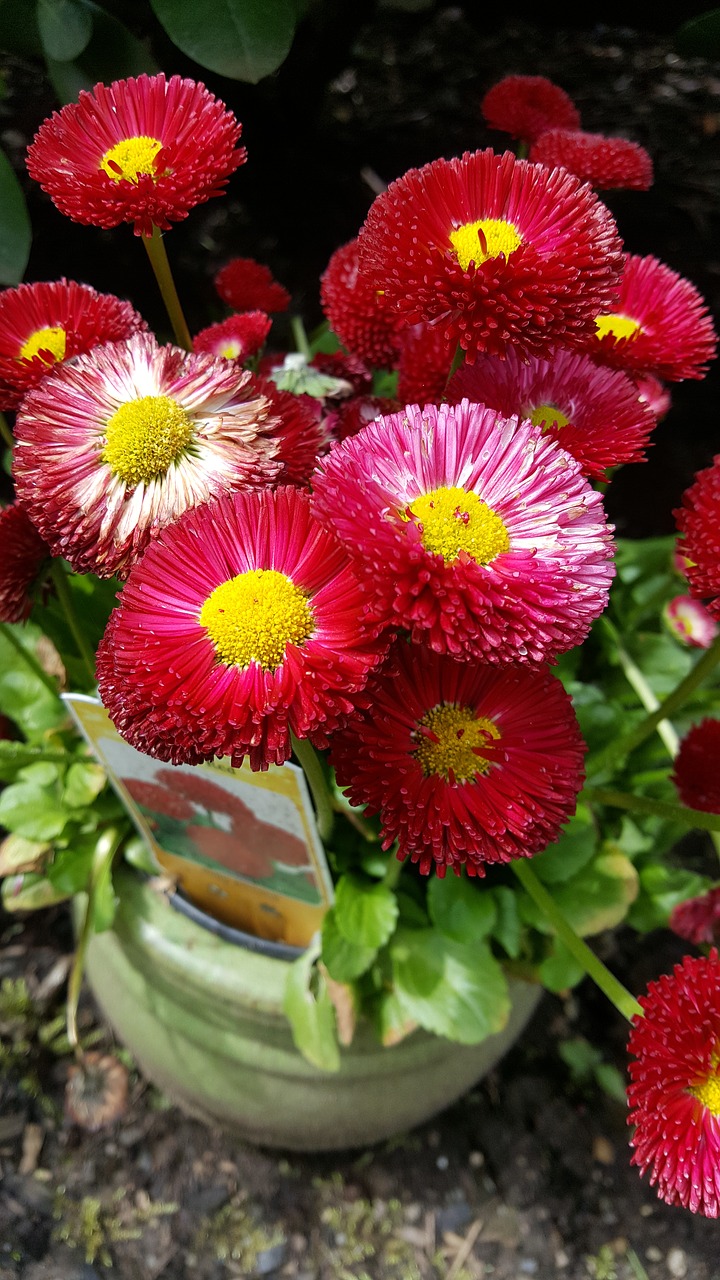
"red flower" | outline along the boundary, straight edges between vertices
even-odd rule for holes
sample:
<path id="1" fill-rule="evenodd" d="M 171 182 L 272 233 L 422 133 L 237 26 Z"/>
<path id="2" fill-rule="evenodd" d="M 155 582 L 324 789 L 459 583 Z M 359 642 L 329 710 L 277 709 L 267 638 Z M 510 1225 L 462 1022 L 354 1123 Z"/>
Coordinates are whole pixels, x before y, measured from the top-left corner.
<path id="1" fill-rule="evenodd" d="M 711 466 L 698 472 L 693 482 L 683 494 L 681 507 L 673 512 L 680 537 L 676 548 L 685 561 L 684 570 L 691 593 L 695 598 L 705 599 L 710 614 L 720 621 L 720 454 L 717 454 Z"/>
<path id="2" fill-rule="evenodd" d="M 648 190 L 653 183 L 653 164 L 649 153 L 640 145 L 624 138 L 607 136 L 569 128 L 552 128 L 544 131 L 534 142 L 529 153 L 530 160 L 551 167 L 563 166 L 581 180 L 586 181 L 597 190 L 622 188 L 629 189 Z"/>
<path id="3" fill-rule="evenodd" d="M 0 545 L 2 552 L 0 559 L 0 621 L 12 623 L 23 622 L 29 615 L 33 606 L 33 589 L 39 578 L 43 567 L 51 555 L 50 548 L 38 532 L 20 503 L 14 502 L 0 510 Z"/>
<path id="4" fill-rule="evenodd" d="M 545 355 L 553 345 L 587 346 L 595 332 L 595 317 L 614 303 L 622 267 L 621 245 L 612 216 L 590 188 L 563 170 L 552 170 L 487 149 L 448 160 L 438 159 L 420 169 L 411 169 L 374 200 L 357 240 L 360 276 L 406 324 L 435 320 L 453 349 L 459 343 L 471 361 L 479 351 L 503 352 L 512 345 L 525 354 Z"/>
<path id="5" fill-rule="evenodd" d="M 674 764 L 672 779 L 684 804 L 691 808 L 713 813 L 720 813 L 720 720 L 708 717 L 692 727 L 682 739 Z"/>
<path id="6" fill-rule="evenodd" d="M 619 294 L 607 310 L 603 309 L 596 315 L 596 330 L 591 353 L 598 362 L 635 373 L 650 373 L 661 379 L 672 382 L 688 378 L 699 379 L 706 375 L 708 363 L 716 354 L 716 338 L 711 315 L 700 294 L 690 282 L 653 257 L 627 254 Z"/>
<path id="7" fill-rule="evenodd" d="M 273 483 L 306 484 L 319 456 L 326 451 L 329 441 L 318 402 L 310 396 L 282 390 L 269 378 L 256 378 L 253 385 L 269 402 L 270 412 L 278 423 L 269 434 L 270 439 L 275 442 L 277 449 L 275 460 L 281 464 L 281 470 Z"/>
<path id="8" fill-rule="evenodd" d="M 644 1014 L 635 1016 L 628 1044 L 630 1084 L 628 1090 L 629 1124 L 634 1126 L 632 1163 L 644 1174 L 650 1169 L 650 1181 L 663 1201 L 715 1219 L 720 1212 L 720 962 L 714 948 L 708 957 L 686 957 L 672 972 L 649 984 L 647 994 L 639 999 Z"/>
<path id="9" fill-rule="evenodd" d="M 545 669 L 525 669 L 510 665 L 498 669 L 458 662 L 419 647 L 398 644 L 389 663 L 368 685 L 368 707 L 332 737 L 330 755 L 340 787 L 345 788 L 351 803 L 380 814 L 385 849 L 398 839 L 398 856 L 418 863 L 423 875 L 434 868 L 441 877 L 449 866 L 458 872 L 463 863 L 471 875 L 485 875 L 485 865 L 530 856 L 551 843 L 574 812 L 582 781 L 585 748 L 570 699 L 560 682 Z"/>
<path id="10" fill-rule="evenodd" d="M 681 903 L 674 908 L 669 919 L 669 927 L 679 936 L 697 946 L 717 942 L 720 937 L 720 886 L 716 886 L 704 894 Z"/>
<path id="11" fill-rule="evenodd" d="M 56 362 L 69 359 L 105 342 L 121 340 L 147 328 L 146 323 L 130 304 L 110 294 L 101 294 L 89 286 L 64 279 L 53 282 L 24 283 L 0 293 L 0 410 L 16 409 L 25 391 L 43 378 Z"/>
<path id="12" fill-rule="evenodd" d="M 443 399 L 454 354 L 454 344 L 446 338 L 442 328 L 428 324 L 419 324 L 405 328 L 400 335 L 401 344 L 398 365 L 398 377 L 397 398 L 401 405 L 438 403 Z"/>
<path id="13" fill-rule="evenodd" d="M 647 443 L 656 424 L 655 416 L 639 397 L 635 383 L 623 372 L 597 366 L 587 354 L 559 349 L 547 358 L 529 357 L 524 360 L 511 348 L 503 359 L 494 355 L 480 356 L 473 365 L 460 367 L 452 379 L 447 395 L 449 403 L 456 403 L 465 398 L 482 403 L 507 417 L 516 415 L 539 426 L 579 462 L 585 476 L 604 480 L 608 468 L 645 460 Z"/>
<path id="14" fill-rule="evenodd" d="M 360 276 L 358 266 L 358 241 L 355 239 L 338 248 L 333 254 L 321 278 L 320 289 L 321 304 L 329 326 L 349 352 L 372 366 L 393 368 L 396 364 L 399 346 L 398 339 L 399 318 L 387 304 L 383 291 L 376 287 L 371 279 Z"/>
<path id="15" fill-rule="evenodd" d="M 263 347 L 273 322 L 265 311 L 256 310 L 233 315 L 200 331 L 193 339 L 193 350 L 208 352 L 215 356 L 235 360 L 242 364 Z"/>
<path id="16" fill-rule="evenodd" d="M 397 401 L 388 398 L 368 395 L 355 395 L 337 403 L 336 407 L 328 415 L 326 421 L 330 426 L 333 438 L 340 441 L 355 435 L 367 425 L 384 415 L 397 412 L 400 407 Z"/>
<path id="17" fill-rule="evenodd" d="M 228 495 L 189 512 L 156 536 L 128 578 L 99 649 L 97 665 L 100 697 L 121 734 L 140 751 L 175 764 L 193 764 L 226 755 L 236 767 L 246 756 L 255 771 L 283 763 L 291 754 L 291 733 L 325 747 L 328 734 L 350 714 L 370 674 L 387 647 L 374 640 L 362 619 L 362 594 L 340 543 L 313 518 L 305 491 L 283 487 Z"/>
<path id="18" fill-rule="evenodd" d="M 499 81 L 489 89 L 481 101 L 481 113 L 489 126 L 526 142 L 533 142 L 544 130 L 555 127 L 575 129 L 580 127 L 580 115 L 573 101 L 563 89 L 543 76 L 509 75 Z"/>
<path id="19" fill-rule="evenodd" d="M 245 149 L 236 147 L 242 130 L 238 121 L 204 85 L 175 75 L 168 78 L 162 73 L 95 85 L 91 93 L 81 89 L 77 103 L 69 103 L 42 124 L 27 152 L 28 174 L 40 184 L 61 212 L 78 222 L 109 228 L 124 222 L 134 223 L 135 234 L 150 236 L 154 226 L 167 231 L 173 222 L 184 219 L 195 205 L 222 193 L 229 177 L 246 159 Z"/>
<path id="20" fill-rule="evenodd" d="M 347 381 L 349 388 L 356 394 L 371 394 L 373 381 L 373 372 L 367 363 L 351 353 L 340 351 L 329 353 L 318 353 L 313 356 L 310 362 L 312 367 L 329 376 Z"/>
<path id="21" fill-rule="evenodd" d="M 235 311 L 242 312 L 261 310 L 271 314 L 286 311 L 290 303 L 290 295 L 282 285 L 275 281 L 269 268 L 251 259 L 238 257 L 231 260 L 216 274 L 214 282 L 218 294 L 223 301 Z"/>

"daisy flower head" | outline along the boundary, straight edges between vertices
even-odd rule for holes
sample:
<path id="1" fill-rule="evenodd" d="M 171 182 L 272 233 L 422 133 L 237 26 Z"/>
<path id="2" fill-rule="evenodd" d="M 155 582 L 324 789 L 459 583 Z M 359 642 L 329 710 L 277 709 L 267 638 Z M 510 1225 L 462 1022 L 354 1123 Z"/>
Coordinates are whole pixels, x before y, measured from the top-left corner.
<path id="1" fill-rule="evenodd" d="M 367 709 L 357 713 L 331 740 L 330 757 L 339 785 L 346 789 L 351 803 L 380 815 L 384 849 L 398 839 L 398 856 L 416 862 L 424 875 L 434 868 L 439 876 L 464 864 L 470 875 L 485 875 L 485 865 L 533 855 L 555 840 L 573 813 L 584 776 L 584 745 L 569 695 L 547 669 L 509 665 L 499 669 L 457 661 L 418 646 L 398 643 L 388 663 L 370 679 Z"/>
<path id="2" fill-rule="evenodd" d="M 605 607 L 614 570 L 612 540 L 600 496 L 583 477 L 578 462 L 533 424 L 503 417 L 492 409 L 464 400 L 459 405 L 412 406 L 371 423 L 353 437 L 335 445 L 320 461 L 311 481 L 316 511 L 344 542 L 363 576 L 370 608 L 382 622 L 409 630 L 413 640 L 436 650 L 491 663 L 514 661 L 544 662 L 580 643 Z"/>
<path id="3" fill-rule="evenodd" d="M 545 355 L 553 344 L 585 346 L 595 333 L 595 315 L 610 309 L 616 296 L 622 263 L 621 244 L 613 217 L 589 186 L 563 170 L 554 170 L 487 149 L 451 159 L 439 159 L 402 175 L 373 201 L 358 237 L 359 272 L 405 325 L 431 320 L 441 328 L 448 342 L 465 350 L 470 362 L 479 351 L 502 352 L 513 345 L 526 354 Z"/>
<path id="4" fill-rule="evenodd" d="M 33 524 L 24 508 L 15 500 L 0 510 L 0 545 L 2 549 L 0 560 L 0 622 L 17 623 L 27 620 L 34 604 L 33 591 L 51 554 L 50 549 Z"/>
<path id="5" fill-rule="evenodd" d="M 338 248 L 332 255 L 321 277 L 320 286 L 321 306 L 330 327 L 347 350 L 371 366 L 395 368 L 399 347 L 398 335 L 399 318 L 388 305 L 383 290 L 376 288 L 372 279 L 360 275 L 358 265 L 358 240 L 354 239 Z"/>
<path id="6" fill-rule="evenodd" d="M 648 190 L 653 182 L 653 164 L 649 153 L 640 145 L 628 139 L 604 135 L 571 128 L 552 128 L 542 132 L 530 148 L 529 159 L 534 162 L 544 164 L 551 168 L 562 166 L 582 181 L 588 182 L 595 190 L 622 189 Z"/>
<path id="7" fill-rule="evenodd" d="M 270 437 L 278 424 L 265 397 L 258 392 L 250 374 L 229 361 L 202 353 L 189 354 L 175 346 L 160 346 L 151 334 L 140 334 L 122 343 L 107 344 L 58 367 L 26 395 L 15 425 L 14 473 L 17 495 L 55 554 L 66 558 L 77 572 L 123 577 L 157 531 L 189 508 L 227 491 L 273 481 L 280 471 L 279 444 Z"/>
<path id="8" fill-rule="evenodd" d="M 151 236 L 154 227 L 167 230 L 198 204 L 222 193 L 230 176 L 246 159 L 245 149 L 237 146 L 242 125 L 202 83 L 161 73 L 96 84 L 92 91 L 80 90 L 78 100 L 53 113 L 40 127 L 27 152 L 27 172 L 46 191 L 60 212 L 79 222 L 110 229 L 125 221 L 134 224 L 135 235 Z"/>
<path id="9" fill-rule="evenodd" d="M 630 1143 L 634 1149 L 631 1161 L 644 1174 L 650 1171 L 650 1181 L 663 1201 L 715 1219 L 720 1211 L 720 958 L 714 948 L 708 956 L 687 957 L 669 973 L 650 983 L 646 994 L 638 999 L 644 1014 L 635 1016 L 628 1043 L 630 1084 L 628 1089 L 629 1123 L 635 1129 Z"/>
<path id="10" fill-rule="evenodd" d="M 543 76 L 509 75 L 497 82 L 487 91 L 481 102 L 481 112 L 488 126 L 526 142 L 532 142 L 545 130 L 552 128 L 578 129 L 580 125 L 580 115 L 570 96 L 562 88 Z"/>
<path id="11" fill-rule="evenodd" d="M 683 803 L 691 808 L 712 813 L 720 813 L 720 719 L 707 717 L 689 729 L 682 739 L 675 759 L 672 780 Z"/>
<path id="12" fill-rule="evenodd" d="M 329 444 L 329 439 L 320 405 L 314 397 L 304 394 L 297 394 L 279 389 L 271 378 L 255 378 L 254 383 L 256 389 L 267 399 L 271 413 L 276 422 L 268 437 L 276 446 L 275 458 L 280 465 L 280 470 L 274 482 L 303 485 L 307 483 L 320 455 L 325 452 Z"/>
<path id="13" fill-rule="evenodd" d="M 626 254 L 620 289 L 611 307 L 598 313 L 590 352 L 597 361 L 632 373 L 651 374 L 662 380 L 671 382 L 705 377 L 709 363 L 716 355 L 716 337 L 711 315 L 701 295 L 692 283 L 652 256 Z"/>
<path id="14" fill-rule="evenodd" d="M 454 356 L 454 345 L 447 340 L 442 329 L 426 323 L 406 327 L 400 334 L 400 349 L 398 363 L 397 397 L 401 405 L 412 404 L 440 403 L 443 398 Z"/>
<path id="15" fill-rule="evenodd" d="M 136 749 L 174 764 L 195 764 L 223 755 L 236 766 L 247 756 L 254 771 L 285 762 L 291 754 L 291 733 L 326 747 L 327 737 L 349 714 L 384 650 L 361 621 L 362 593 L 340 542 L 313 517 L 307 492 L 287 486 L 236 493 L 189 511 L 155 538 L 128 578 L 98 651 L 99 695 L 119 731 Z"/>
<path id="16" fill-rule="evenodd" d="M 236 257 L 225 264 L 215 276 L 214 283 L 219 297 L 236 312 L 261 311 L 273 314 L 286 311 L 290 303 L 290 295 L 284 287 L 274 279 L 269 267 L 252 259 Z"/>
<path id="17" fill-rule="evenodd" d="M 202 329 L 193 339 L 193 351 L 208 351 L 212 355 L 238 361 L 241 364 L 260 351 L 264 344 L 272 326 L 272 320 L 265 311 L 256 310 L 236 314 Z"/>
<path id="18" fill-rule="evenodd" d="M 668 389 L 658 378 L 650 374 L 632 374 L 641 401 L 649 407 L 659 423 L 666 416 L 672 405 L 671 395 Z"/>
<path id="19" fill-rule="evenodd" d="M 63 279 L 51 282 L 24 283 L 0 292 L 0 411 L 16 409 L 27 389 L 40 381 L 57 362 L 72 358 L 105 342 L 121 340 L 146 329 L 148 325 L 129 303 L 110 294 L 99 293 L 90 286 Z"/>
<path id="20" fill-rule="evenodd" d="M 712 617 L 720 621 L 720 454 L 717 454 L 710 466 L 697 472 L 692 483 L 683 493 L 680 507 L 673 512 L 678 532 L 677 552 L 684 562 L 683 570 L 692 596 L 704 600 Z"/>
<path id="21" fill-rule="evenodd" d="M 671 913 L 668 926 L 674 933 L 697 946 L 717 942 L 720 938 L 720 886 L 715 886 L 703 894 L 678 904 Z"/>
<path id="22" fill-rule="evenodd" d="M 688 595 L 677 595 L 666 604 L 663 611 L 663 621 L 672 635 L 686 646 L 707 649 L 718 633 L 718 624 L 704 604 Z"/>
<path id="23" fill-rule="evenodd" d="M 635 384 L 626 374 L 596 365 L 587 354 L 562 348 L 545 358 L 529 357 L 524 360 L 511 348 L 503 359 L 494 355 L 479 356 L 474 364 L 459 367 L 448 388 L 448 400 L 452 403 L 467 398 L 497 410 L 506 418 L 514 415 L 531 421 L 554 439 L 579 462 L 585 476 L 605 480 L 608 468 L 645 459 L 647 443 L 657 422 L 650 409 L 640 401 Z"/>

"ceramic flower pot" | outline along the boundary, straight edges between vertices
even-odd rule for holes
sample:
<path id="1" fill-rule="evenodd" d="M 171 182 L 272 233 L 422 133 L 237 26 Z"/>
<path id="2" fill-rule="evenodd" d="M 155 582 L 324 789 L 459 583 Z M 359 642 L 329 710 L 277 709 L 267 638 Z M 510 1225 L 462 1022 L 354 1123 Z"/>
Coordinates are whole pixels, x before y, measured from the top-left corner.
<path id="1" fill-rule="evenodd" d="M 519 1036 L 543 994 L 541 986 L 511 982 L 512 1010 L 507 1027 L 477 1046 L 464 1046 L 417 1030 L 394 1047 L 382 1047 L 369 1028 L 360 1027 L 350 1048 L 342 1050 L 340 1070 L 329 1074 L 310 1065 L 297 1050 L 281 1006 L 289 959 L 232 943 L 175 908 L 164 895 L 131 870 L 122 867 L 114 878 L 120 899 L 114 928 L 94 937 L 88 950 L 86 977 L 103 1014 L 147 1077 L 188 1113 L 257 1144 L 293 1150 L 316 1151 L 366 1146 L 412 1128 L 449 1105 L 488 1072 Z"/>

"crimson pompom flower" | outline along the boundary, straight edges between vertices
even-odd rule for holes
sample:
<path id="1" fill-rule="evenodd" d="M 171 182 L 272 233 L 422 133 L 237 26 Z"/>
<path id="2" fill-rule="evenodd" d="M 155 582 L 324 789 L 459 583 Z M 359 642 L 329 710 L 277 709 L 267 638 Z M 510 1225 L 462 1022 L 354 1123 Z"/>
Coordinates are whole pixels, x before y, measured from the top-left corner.
<path id="1" fill-rule="evenodd" d="M 687 595 L 677 595 L 667 602 L 663 610 L 663 620 L 668 629 L 681 643 L 690 647 L 708 648 L 718 633 L 718 624 L 702 602 Z"/>
<path id="2" fill-rule="evenodd" d="M 397 411 L 400 407 L 398 402 L 387 397 L 364 395 L 354 395 L 338 402 L 336 406 L 329 412 L 325 420 L 331 434 L 331 439 L 343 440 L 356 434 L 371 422 L 383 416 Z"/>
<path id="3" fill-rule="evenodd" d="M 508 417 L 513 415 L 530 420 L 553 438 L 579 462 L 585 476 L 604 480 L 608 468 L 645 459 L 648 440 L 657 422 L 650 409 L 640 401 L 635 383 L 622 372 L 597 366 L 587 354 L 560 349 L 546 358 L 530 357 L 524 360 L 511 348 L 503 360 L 498 356 L 480 356 L 472 366 L 460 366 L 448 387 L 447 398 L 452 403 L 466 398 L 482 403 Z"/>
<path id="4" fill-rule="evenodd" d="M 50 549 L 33 524 L 24 508 L 17 502 L 13 502 L 0 510 L 0 545 L 2 552 L 0 559 L 0 621 L 8 623 L 23 622 L 29 615 L 34 604 L 33 591 L 51 554 Z"/>
<path id="5" fill-rule="evenodd" d="M 517 75 L 508 75 L 492 86 L 486 93 L 481 102 L 481 112 L 486 122 L 490 127 L 509 134 L 514 138 L 532 143 L 544 130 L 555 127 L 573 129 L 580 128 L 580 115 L 570 96 L 562 88 L 543 76 Z"/>
<path id="6" fill-rule="evenodd" d="M 199 203 L 222 193 L 230 175 L 247 159 L 245 149 L 237 146 L 242 127 L 231 112 L 201 83 L 161 73 L 96 84 L 91 92 L 80 90 L 78 100 L 53 113 L 40 127 L 26 154 L 28 174 L 46 191 L 60 212 L 79 222 L 109 228 L 131 221 L 136 235 L 151 236 L 154 227 L 167 230 Z"/>
<path id="7" fill-rule="evenodd" d="M 672 780 L 683 803 L 691 808 L 713 813 L 720 813 L 720 720 L 708 717 L 691 727 L 681 740 L 678 752 L 675 758 Z"/>
<path id="8" fill-rule="evenodd" d="M 121 343 L 107 344 L 57 367 L 25 397 L 15 425 L 14 475 L 17 495 L 55 555 L 66 557 L 76 571 L 123 577 L 155 533 L 184 510 L 230 489 L 271 482 L 280 473 L 279 445 L 271 436 L 278 424 L 265 397 L 259 393 L 250 374 L 229 361 L 202 353 L 189 354 L 174 346 L 160 346 L 151 334 L 139 334 Z"/>
<path id="9" fill-rule="evenodd" d="M 683 493 L 680 507 L 673 512 L 679 536 L 677 550 L 684 559 L 684 572 L 693 597 L 706 600 L 708 610 L 714 618 L 720 620 L 720 453 L 709 467 L 697 472 L 693 482 Z"/>
<path id="10" fill-rule="evenodd" d="M 670 410 L 672 401 L 670 392 L 661 381 L 651 374 L 633 374 L 632 376 L 641 401 L 650 408 L 658 422 L 662 420 Z"/>
<path id="11" fill-rule="evenodd" d="M 24 283 L 0 292 L 0 410 L 15 409 L 28 388 L 41 380 L 55 363 L 72 358 L 105 342 L 121 340 L 147 328 L 147 324 L 130 303 L 110 294 L 99 293 L 92 287 L 62 278 L 52 282 Z"/>
<path id="12" fill-rule="evenodd" d="M 356 435 L 336 445 L 320 461 L 311 481 L 317 512 L 344 542 L 363 576 L 370 607 L 381 621 L 410 630 L 413 639 L 436 650 L 492 662 L 543 661 L 580 643 L 605 607 L 614 570 L 612 540 L 600 496 L 583 477 L 578 463 L 537 427 L 464 400 L 458 406 L 411 406 L 368 425 Z"/>
<path id="13" fill-rule="evenodd" d="M 717 942 L 720 937 L 720 886 L 715 886 L 703 894 L 678 904 L 671 913 L 669 920 L 669 928 L 679 936 L 697 946 Z"/>
<path id="14" fill-rule="evenodd" d="M 386 666 L 370 680 L 367 709 L 357 714 L 331 740 L 330 761 L 351 802 L 380 815 L 384 849 L 398 839 L 398 856 L 416 862 L 424 875 L 434 867 L 440 877 L 464 863 L 470 875 L 484 875 L 484 865 L 530 856 L 554 841 L 575 810 L 584 775 L 584 746 L 570 698 L 559 681 L 544 668 L 524 668 L 511 665 L 496 669 L 459 662 L 420 647 L 398 644 Z"/>
<path id="15" fill-rule="evenodd" d="M 414 404 L 439 403 L 444 395 L 454 355 L 454 345 L 446 337 L 442 329 L 430 324 L 417 324 L 406 328 L 400 334 L 400 349 L 398 363 L 397 397 L 401 405 Z"/>
<path id="16" fill-rule="evenodd" d="M 290 303 L 290 295 L 286 289 L 275 280 L 269 268 L 253 259 L 237 257 L 225 264 L 215 276 L 214 283 L 219 297 L 229 306 L 238 312 L 261 310 L 272 314 L 286 311 Z"/>
<path id="17" fill-rule="evenodd" d="M 193 349 L 242 363 L 261 349 L 271 329 L 272 321 L 265 311 L 256 310 L 236 314 L 203 329 L 193 338 Z"/>
<path id="18" fill-rule="evenodd" d="M 358 264 L 358 240 L 354 239 L 338 248 L 332 255 L 320 280 L 320 297 L 322 309 L 331 329 L 348 351 L 372 366 L 393 368 L 397 362 L 399 317 L 388 305 L 384 293 L 370 277 L 360 275 Z"/>
<path id="19" fill-rule="evenodd" d="M 276 425 L 268 435 L 278 448 L 275 457 L 281 468 L 274 483 L 306 484 L 317 462 L 318 457 L 326 451 L 329 445 L 329 437 L 318 401 L 309 395 L 297 394 L 279 389 L 271 378 L 254 378 L 255 389 L 267 399 L 271 414 L 276 418 Z"/>
<path id="20" fill-rule="evenodd" d="M 347 556 L 339 541 L 313 517 L 307 492 L 282 485 L 276 489 L 238 492 L 188 512 L 156 537 L 129 576 L 99 649 L 97 666 L 100 697 L 120 733 L 137 749 L 168 762 L 193 764 L 227 755 L 235 767 L 247 756 L 254 771 L 285 762 L 291 754 L 291 733 L 325 747 L 328 735 L 347 717 L 384 649 L 361 621 L 362 596 Z"/>
<path id="21" fill-rule="evenodd" d="M 571 128 L 552 128 L 543 131 L 530 148 L 529 160 L 551 167 L 562 166 L 597 190 L 622 189 L 648 190 L 653 182 L 653 164 L 650 155 L 641 145 L 623 137 L 612 137 Z"/>
<path id="22" fill-rule="evenodd" d="M 715 1219 L 720 1212 L 720 959 L 714 948 L 707 957 L 687 957 L 671 972 L 648 984 L 647 994 L 638 998 L 644 1014 L 635 1016 L 628 1043 L 630 1084 L 628 1090 L 629 1124 L 635 1127 L 630 1143 L 634 1149 L 631 1161 L 643 1174 L 650 1170 L 650 1181 L 663 1201 Z"/>
<path id="23" fill-rule="evenodd" d="M 594 357 L 600 362 L 632 372 L 650 373 L 663 380 L 672 382 L 690 378 L 699 379 L 705 375 L 709 361 L 716 355 L 716 338 L 712 317 L 702 297 L 694 285 L 654 257 L 626 254 L 619 293 L 610 307 L 599 312 L 596 318 L 596 332 L 591 346 Z"/>
<path id="24" fill-rule="evenodd" d="M 545 355 L 554 344 L 585 345 L 593 338 L 597 313 L 609 311 L 616 296 L 622 264 L 621 244 L 613 217 L 589 186 L 563 170 L 553 170 L 488 149 L 448 160 L 438 159 L 420 169 L 411 169 L 374 200 L 358 237 L 358 257 L 361 277 L 382 294 L 387 308 L 407 324 L 436 320 L 449 343 L 460 344 L 471 361 L 478 351 L 502 352 L 513 345 L 526 354 Z"/>

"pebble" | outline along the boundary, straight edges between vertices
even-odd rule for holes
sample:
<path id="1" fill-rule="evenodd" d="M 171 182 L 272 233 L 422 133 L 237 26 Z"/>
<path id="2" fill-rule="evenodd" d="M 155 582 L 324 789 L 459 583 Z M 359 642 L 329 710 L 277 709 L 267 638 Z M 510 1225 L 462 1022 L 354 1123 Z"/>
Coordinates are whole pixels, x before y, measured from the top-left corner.
<path id="1" fill-rule="evenodd" d="M 666 1265 L 669 1272 L 676 1280 L 680 1280 L 687 1275 L 688 1267 L 686 1255 L 682 1249 L 678 1247 L 673 1247 L 668 1252 L 666 1259 Z"/>
<path id="2" fill-rule="evenodd" d="M 442 1155 L 437 1158 L 436 1163 L 436 1167 L 441 1171 L 445 1171 L 449 1166 L 449 1160 L 447 1156 Z"/>
<path id="3" fill-rule="evenodd" d="M 648 1261 L 655 1262 L 659 1262 L 664 1258 L 661 1250 L 657 1246 L 651 1245 L 645 1251 L 645 1256 Z"/>

